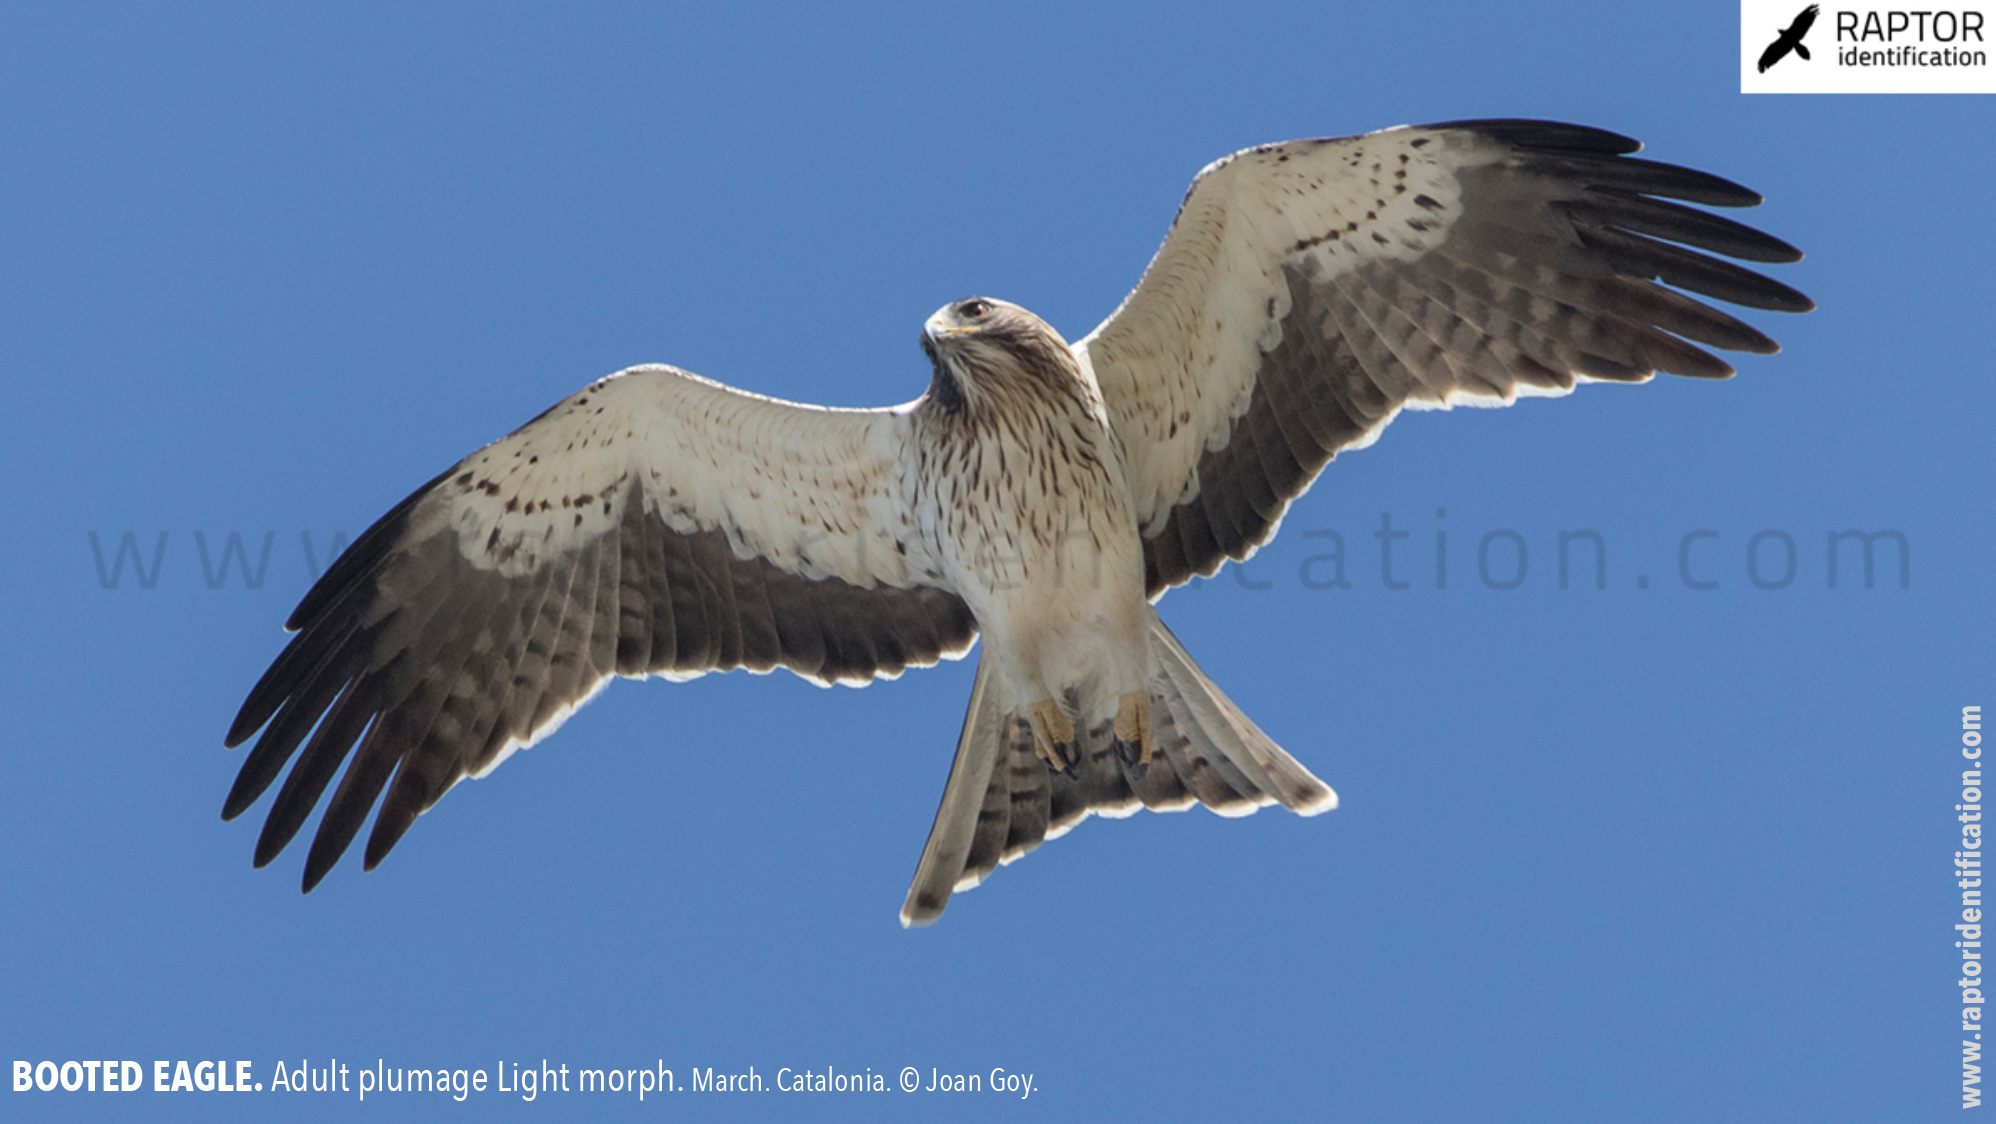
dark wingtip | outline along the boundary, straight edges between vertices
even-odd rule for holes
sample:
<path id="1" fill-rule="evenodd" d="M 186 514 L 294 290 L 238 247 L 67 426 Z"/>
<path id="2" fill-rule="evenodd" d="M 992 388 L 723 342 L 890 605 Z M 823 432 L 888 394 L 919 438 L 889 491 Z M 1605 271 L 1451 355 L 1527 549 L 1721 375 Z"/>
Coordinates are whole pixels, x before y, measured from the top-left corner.
<path id="1" fill-rule="evenodd" d="M 1669 370 L 1665 372 L 1683 377 L 1695 378 L 1713 381 L 1722 381 L 1734 378 L 1738 371 L 1730 364 L 1715 356 L 1710 356 L 1716 361 L 1712 366 L 1681 370 Z"/>
<path id="2" fill-rule="evenodd" d="M 243 779 L 239 773 L 237 781 L 226 798 L 221 814 L 221 819 L 225 822 L 230 822 L 238 817 L 252 804 L 260 793 L 243 793 Z"/>
<path id="3" fill-rule="evenodd" d="M 223 742 L 224 749 L 234 749 L 246 741 L 267 723 L 288 696 L 288 689 L 276 687 L 280 671 L 287 663 L 286 656 L 292 650 L 288 647 L 277 657 L 252 689 L 229 726 Z"/>
<path id="4" fill-rule="evenodd" d="M 1775 355 L 1781 351 L 1779 343 L 1769 336 L 1756 330 L 1750 339 L 1743 341 L 1730 349 L 1744 353 L 1762 355 Z"/>
<path id="5" fill-rule="evenodd" d="M 1751 307 L 1790 313 L 1806 313 L 1814 310 L 1816 305 L 1812 298 L 1789 286 L 1769 279 L 1762 279 L 1767 282 L 1757 292 L 1758 301 L 1735 301 Z"/>
<path id="6" fill-rule="evenodd" d="M 1593 153 L 1625 155 L 1642 149 L 1641 142 L 1628 136 L 1597 128 L 1547 120 L 1523 118 L 1498 118 L 1494 119 L 1469 119 L 1432 123 L 1421 128 L 1459 129 L 1477 132 L 1501 142 L 1523 148 L 1565 153 Z"/>
<path id="7" fill-rule="evenodd" d="M 459 466 L 455 464 L 407 496 L 366 530 L 337 557 L 307 592 L 285 622 L 285 631 L 299 632 L 351 587 L 368 576 L 402 535 L 411 512 L 437 486 L 457 471 Z"/>
<path id="8" fill-rule="evenodd" d="M 307 892 L 321 880 L 348 850 L 373 804 L 379 789 L 378 770 L 364 768 L 371 763 L 358 758 L 352 766 L 322 818 L 309 850 L 306 863 L 305 888 Z"/>
<path id="9" fill-rule="evenodd" d="M 223 749 L 233 749 L 243 744 L 256 730 L 261 728 L 261 724 L 250 725 L 249 705 L 247 701 L 230 725 L 223 742 Z"/>
<path id="10" fill-rule="evenodd" d="M 415 820 L 416 813 L 396 806 L 391 802 L 385 802 L 376 819 L 375 825 L 369 836 L 364 855 L 364 870 L 371 871 L 377 867 L 400 840 Z"/>
<path id="11" fill-rule="evenodd" d="M 1799 298 L 1799 305 L 1783 311 L 1802 312 L 1812 312 L 1818 307 L 1815 301 L 1808 296 L 1797 291 L 1793 294 Z"/>
<path id="12" fill-rule="evenodd" d="M 327 839 L 322 831 L 319 836 L 315 838 L 313 846 L 309 853 L 303 875 L 301 892 L 308 894 L 316 887 L 337 863 L 346 848 L 344 842 L 336 848 L 325 848 L 320 845 Z"/>
<path id="13" fill-rule="evenodd" d="M 1615 165 L 1625 182 L 1639 192 L 1714 206 L 1741 208 L 1760 206 L 1764 201 L 1764 196 L 1750 188 L 1723 177 L 1695 169 L 1643 159 L 1630 158 L 1616 161 Z"/>
<path id="14" fill-rule="evenodd" d="M 310 811 L 309 803 L 301 812 L 287 807 L 284 794 L 280 794 L 278 806 L 273 808 L 260 833 L 253 856 L 253 866 L 258 869 L 265 867 L 288 846 L 302 826 L 303 821 Z"/>
<path id="15" fill-rule="evenodd" d="M 253 854 L 253 868 L 259 870 L 269 865 L 283 849 L 284 844 L 280 843 L 274 846 L 267 846 L 264 840 L 260 837 L 257 847 Z"/>
<path id="16" fill-rule="evenodd" d="M 1746 259 L 1773 264 L 1793 264 L 1803 260 L 1804 254 L 1800 249 L 1782 239 L 1760 232 L 1765 244 L 1765 252 L 1771 256 L 1750 258 Z"/>

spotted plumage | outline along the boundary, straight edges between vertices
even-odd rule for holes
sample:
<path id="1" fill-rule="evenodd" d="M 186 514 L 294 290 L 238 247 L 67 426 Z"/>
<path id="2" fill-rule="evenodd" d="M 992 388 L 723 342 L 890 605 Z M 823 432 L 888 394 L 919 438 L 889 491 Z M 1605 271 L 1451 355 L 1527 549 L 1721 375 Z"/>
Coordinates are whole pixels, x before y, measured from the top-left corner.
<path id="1" fill-rule="evenodd" d="M 965 727 L 901 920 L 925 925 L 961 890 L 1087 817 L 1203 805 L 1229 816 L 1275 802 L 1307 815 L 1335 806 L 1334 793 L 1249 721 L 1194 663 L 1151 606 L 1170 587 L 1251 554 L 1335 453 L 1368 445 L 1400 410 L 1508 402 L 1594 380 L 1642 382 L 1658 371 L 1721 378 L 1733 370 L 1705 349 L 1776 351 L 1761 332 L 1685 293 L 1786 312 L 1811 307 L 1795 290 L 1715 256 L 1788 263 L 1801 255 L 1779 240 L 1692 206 L 1753 206 L 1760 197 L 1716 176 L 1630 158 L 1635 142 L 1598 130 L 1540 122 L 1482 120 L 1258 147 L 1219 161 L 1197 176 L 1161 249 L 1119 309 L 1076 345 L 1016 304 L 974 297 L 940 309 L 922 331 L 933 374 L 922 398 L 887 410 L 835 410 L 762 398 L 666 366 L 638 367 L 598 381 L 445 472 L 386 515 L 339 558 L 286 622 L 297 633 L 249 695 L 226 738 L 234 746 L 261 732 L 223 808 L 233 818 L 261 796 L 294 759 L 256 845 L 258 866 L 285 848 L 345 763 L 305 862 L 306 890 L 326 874 L 379 803 L 365 855 L 370 869 L 447 789 L 545 736 L 613 676 L 685 678 L 717 670 L 786 668 L 819 683 L 862 683 L 983 646 Z"/>

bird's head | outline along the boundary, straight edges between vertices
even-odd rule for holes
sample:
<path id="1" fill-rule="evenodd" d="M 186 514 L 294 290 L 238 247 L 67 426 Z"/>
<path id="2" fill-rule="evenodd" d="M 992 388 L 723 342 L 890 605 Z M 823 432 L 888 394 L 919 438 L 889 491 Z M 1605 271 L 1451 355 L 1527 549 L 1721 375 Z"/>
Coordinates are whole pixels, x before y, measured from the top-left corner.
<path id="1" fill-rule="evenodd" d="M 992 298 L 972 297 L 953 302 L 936 311 L 924 324 L 920 343 L 935 368 L 931 396 L 949 410 L 977 409 L 1019 393 L 1070 394 L 1085 388 L 1085 381 L 1071 347 L 1049 324 L 1020 306 Z"/>

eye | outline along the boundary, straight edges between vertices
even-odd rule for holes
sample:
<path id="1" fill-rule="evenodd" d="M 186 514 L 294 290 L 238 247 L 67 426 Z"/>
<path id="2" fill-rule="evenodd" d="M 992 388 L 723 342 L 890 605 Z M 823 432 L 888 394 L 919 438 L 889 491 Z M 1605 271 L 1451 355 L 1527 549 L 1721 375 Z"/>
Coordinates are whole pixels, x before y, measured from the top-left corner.
<path id="1" fill-rule="evenodd" d="M 963 302 L 958 309 L 959 314 L 962 318 L 972 320 L 981 318 L 991 311 L 992 305 L 988 301 L 980 299 L 974 299 Z"/>

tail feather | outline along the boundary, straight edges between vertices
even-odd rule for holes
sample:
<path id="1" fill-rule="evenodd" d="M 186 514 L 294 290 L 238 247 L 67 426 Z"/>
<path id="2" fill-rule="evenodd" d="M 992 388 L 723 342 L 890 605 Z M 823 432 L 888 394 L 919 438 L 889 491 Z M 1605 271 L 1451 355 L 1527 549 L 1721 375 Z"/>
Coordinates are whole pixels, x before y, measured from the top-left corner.
<path id="1" fill-rule="evenodd" d="M 1221 815 L 1242 816 L 1274 802 L 1308 816 L 1336 807 L 1336 794 L 1264 734 L 1209 679 L 1151 609 L 1149 627 L 1154 758 L 1147 766 L 1123 759 L 1106 724 L 1079 731 L 1076 762 L 1057 773 L 1035 754 L 1029 726 L 1018 701 L 1010 698 L 982 652 L 965 725 L 937 816 L 900 916 L 904 927 L 930 924 L 941 915 L 952 892 L 976 886 L 999 865 L 1008 864 L 1092 814 L 1120 818 L 1143 808 L 1174 812 L 1200 802 Z"/>
<path id="2" fill-rule="evenodd" d="M 930 924 L 942 914 L 953 888 L 962 873 L 983 817 L 980 805 L 986 800 L 988 783 L 1002 750 L 1001 730 L 1007 724 L 1000 709 L 996 684 L 987 655 L 982 652 L 967 711 L 966 720 L 940 805 L 901 916 L 903 926 Z"/>
<path id="3" fill-rule="evenodd" d="M 995 819 L 1003 813 L 1003 832 L 980 837 L 975 847 L 966 862 L 966 874 L 973 870 L 986 875 L 1004 855 L 1020 855 L 1035 848 L 1047 835 L 1054 820 L 1052 774 L 1033 751 L 1030 728 L 1025 720 L 1015 715 L 1009 721 L 1000 760 L 989 783 L 982 815 L 990 814 Z"/>
<path id="4" fill-rule="evenodd" d="M 1267 736 L 1209 679 L 1152 610 L 1150 634 L 1153 655 L 1162 677 L 1176 690 L 1161 693 L 1153 683 L 1153 693 L 1184 704 L 1190 713 L 1192 727 L 1202 735 L 1218 769 L 1238 772 L 1247 787 L 1229 777 L 1236 790 L 1259 806 L 1277 801 L 1298 814 L 1313 815 L 1336 807 L 1336 794 Z"/>
<path id="5" fill-rule="evenodd" d="M 1258 810 L 1265 801 L 1256 801 L 1251 796 L 1258 791 L 1223 754 L 1209 751 L 1211 737 L 1196 740 L 1183 731 L 1200 731 L 1199 720 L 1179 695 L 1166 693 L 1161 700 L 1164 705 L 1153 707 L 1153 727 L 1159 734 L 1159 752 L 1181 777 L 1188 779 L 1190 795 L 1217 814 L 1230 818 L 1244 816 Z M 1164 735 L 1166 728 L 1177 736 L 1169 741 Z M 1169 715 L 1167 722 L 1157 720 Z"/>

